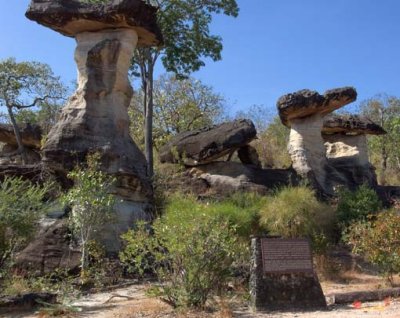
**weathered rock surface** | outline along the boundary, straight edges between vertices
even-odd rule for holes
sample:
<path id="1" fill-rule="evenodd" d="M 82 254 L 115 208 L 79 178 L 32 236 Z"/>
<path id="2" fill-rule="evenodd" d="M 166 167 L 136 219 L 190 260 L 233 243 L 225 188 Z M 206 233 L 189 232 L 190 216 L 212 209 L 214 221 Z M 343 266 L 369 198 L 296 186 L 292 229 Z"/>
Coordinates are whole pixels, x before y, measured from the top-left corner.
<path id="1" fill-rule="evenodd" d="M 305 89 L 292 93 L 280 97 L 277 103 L 280 118 L 283 124 L 290 127 L 290 122 L 294 119 L 303 118 L 320 113 L 323 116 L 332 112 L 356 100 L 357 96 L 357 93 L 355 89 L 351 87 L 344 87 L 342 88 L 338 88 L 326 91 L 322 96 L 318 92 Z"/>
<path id="2" fill-rule="evenodd" d="M 29 148 L 40 149 L 41 145 L 42 137 L 42 131 L 39 125 L 24 124 L 26 125 L 19 125 L 23 145 Z M 18 146 L 18 145 L 12 125 L 6 124 L 0 124 L 0 142 L 10 145 Z"/>
<path id="3" fill-rule="evenodd" d="M 138 35 L 138 46 L 145 46 L 158 45 L 162 43 L 162 38 L 160 30 L 156 22 L 156 8 L 145 4 L 145 2 L 140 0 L 111 0 L 104 4 L 91 4 L 76 0 L 32 0 L 27 12 L 26 17 L 67 36 L 75 36 L 82 32 L 95 32 L 107 29 L 134 29 Z"/>
<path id="4" fill-rule="evenodd" d="M 57 301 L 57 295 L 52 293 L 41 292 L 39 293 L 25 293 L 18 295 L 14 296 L 0 297 L 0 314 L 6 314 L 8 315 L 3 317 L 13 317 L 15 313 L 7 310 L 24 310 L 33 308 L 38 306 L 42 306 L 44 302 L 48 304 L 55 304 Z"/>
<path id="5" fill-rule="evenodd" d="M 58 269 L 74 270 L 79 268 L 80 262 L 80 252 L 78 248 L 74 247 L 72 238 L 67 226 L 65 218 L 60 220 L 53 220 L 53 223 L 48 226 L 44 226 L 37 236 L 16 258 L 16 267 L 30 270 L 34 273 L 40 275 L 46 274 Z"/>
<path id="6" fill-rule="evenodd" d="M 246 165 L 235 162 L 224 162 L 220 161 L 194 167 L 190 170 L 190 174 L 195 177 L 206 181 L 212 190 L 219 193 L 229 194 L 236 191 L 256 192 L 263 194 L 277 187 L 288 185 L 294 185 L 298 184 L 298 179 L 295 171 L 291 169 L 261 169 L 251 165 Z"/>
<path id="7" fill-rule="evenodd" d="M 183 162 L 185 165 L 192 166 L 211 162 L 232 152 L 246 145 L 256 137 L 256 130 L 253 123 L 248 120 L 235 120 L 237 121 L 222 123 L 222 124 L 197 130 L 185 132 L 177 135 L 168 143 L 161 148 L 159 154 L 161 163 L 176 163 Z"/>
<path id="8" fill-rule="evenodd" d="M 88 153 L 97 152 L 101 154 L 101 170 L 117 177 L 117 184 L 114 192 L 118 202 L 115 208 L 116 218 L 115 224 L 110 224 L 103 232 L 103 238 L 108 252 L 115 252 L 120 248 L 119 239 L 120 233 L 125 231 L 138 219 L 151 220 L 153 193 L 150 181 L 147 177 L 146 161 L 142 153 L 129 135 L 129 119 L 127 111 L 133 91 L 128 78 L 128 71 L 136 44 L 144 45 L 160 43 L 161 39 L 156 22 L 155 9 L 138 0 L 113 0 L 104 5 L 85 4 L 75 0 L 33 0 L 27 12 L 27 17 L 63 34 L 75 37 L 77 44 L 75 55 L 78 71 L 78 88 L 65 106 L 57 123 L 50 131 L 42 152 L 44 166 L 58 174 L 65 174 L 77 164 L 83 162 Z"/>
<path id="9" fill-rule="evenodd" d="M 348 135 L 357 135 L 361 134 L 380 135 L 386 134 L 386 131 L 379 125 L 375 123 L 368 118 L 363 116 L 355 115 L 338 115 L 332 114 L 324 118 L 324 121 L 322 130 L 322 134 L 326 135 L 331 134 L 336 134 L 340 133 Z"/>
<path id="10" fill-rule="evenodd" d="M 237 153 L 239 159 L 243 164 L 252 165 L 257 166 L 255 167 L 261 168 L 261 162 L 258 155 L 257 150 L 253 147 L 249 145 L 247 145 L 238 149 Z"/>

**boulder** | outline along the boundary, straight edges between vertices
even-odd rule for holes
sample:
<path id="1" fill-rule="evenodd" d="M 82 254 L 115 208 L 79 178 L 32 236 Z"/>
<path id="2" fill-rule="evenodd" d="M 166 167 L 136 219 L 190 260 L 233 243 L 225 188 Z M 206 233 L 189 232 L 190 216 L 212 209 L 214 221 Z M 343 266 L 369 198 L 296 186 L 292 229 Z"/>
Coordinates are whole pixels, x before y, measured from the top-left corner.
<path id="1" fill-rule="evenodd" d="M 42 152 L 44 166 L 56 174 L 66 174 L 78 164 L 84 162 L 88 153 L 96 152 L 101 154 L 100 163 L 103 171 L 118 178 L 116 187 L 113 191 L 117 199 L 115 224 L 110 224 L 103 232 L 103 241 L 108 252 L 117 252 L 120 247 L 119 235 L 133 225 L 136 220 L 144 220 L 148 221 L 152 218 L 153 200 L 153 190 L 147 174 L 147 164 L 144 156 L 130 136 L 129 129 L 129 117 L 127 111 L 133 92 L 128 77 L 128 71 L 131 64 L 131 58 L 137 45 L 145 46 L 161 43 L 161 35 L 156 23 L 156 9 L 139 0 L 111 0 L 104 4 L 86 4 L 76 0 L 33 0 L 26 14 L 27 17 L 62 34 L 75 37 L 76 42 L 75 59 L 78 69 L 78 86 L 76 91 L 63 108 L 59 120 L 50 131 Z"/>
<path id="2" fill-rule="evenodd" d="M 39 125 L 25 124 L 19 126 L 20 131 L 23 145 L 29 148 L 37 149 L 41 148 L 42 135 L 42 131 Z M 18 145 L 12 125 L 6 124 L 0 124 L 0 142 L 10 145 L 14 146 L 18 146 Z"/>
<path id="3" fill-rule="evenodd" d="M 326 155 L 326 151 L 321 134 L 325 116 L 331 112 L 355 100 L 357 95 L 355 89 L 350 87 L 345 87 L 336 89 L 330 90 L 321 95 L 314 91 L 304 90 L 282 96 L 277 102 L 277 106 L 282 123 L 291 128 L 288 150 L 292 160 L 294 170 L 302 177 L 308 180 L 313 187 L 323 194 L 333 195 L 333 185 L 328 175 L 330 170 L 329 164 Z"/>
<path id="4" fill-rule="evenodd" d="M 264 194 L 278 187 L 289 185 L 294 185 L 298 184 L 298 179 L 295 171 L 291 169 L 261 169 L 251 165 L 246 165 L 235 162 L 224 162 L 220 161 L 194 167 L 190 170 L 190 174 L 194 177 L 200 179 L 205 180 L 213 191 L 219 193 L 226 195 L 237 191 L 254 192 Z"/>
<path id="5" fill-rule="evenodd" d="M 143 0 L 111 0 L 104 4 L 91 4 L 76 0 L 32 0 L 30 5 L 26 13 L 26 17 L 58 32 L 64 35 L 74 37 L 78 34 L 84 32 L 96 32 L 107 29 L 133 29 L 138 34 L 138 46 L 147 46 L 158 45 L 162 43 L 162 36 L 159 28 L 156 22 L 156 8 L 145 4 Z"/>
<path id="6" fill-rule="evenodd" d="M 183 163 L 189 166 L 194 166 L 211 162 L 235 151 L 240 148 L 245 146 L 256 137 L 256 130 L 254 124 L 249 120 L 236 120 L 231 122 L 227 122 L 214 126 L 181 133 L 172 138 L 172 140 L 161 148 L 159 154 L 161 163 Z"/>
<path id="7" fill-rule="evenodd" d="M 63 269 L 70 271 L 73 271 L 79 269 L 81 253 L 78 248 L 74 246 L 71 234 L 67 226 L 66 219 L 50 221 L 48 225 L 43 225 L 37 236 L 17 257 L 15 267 L 19 269 L 27 269 L 36 274 L 37 275 L 41 275 L 53 272 L 54 270 Z"/>

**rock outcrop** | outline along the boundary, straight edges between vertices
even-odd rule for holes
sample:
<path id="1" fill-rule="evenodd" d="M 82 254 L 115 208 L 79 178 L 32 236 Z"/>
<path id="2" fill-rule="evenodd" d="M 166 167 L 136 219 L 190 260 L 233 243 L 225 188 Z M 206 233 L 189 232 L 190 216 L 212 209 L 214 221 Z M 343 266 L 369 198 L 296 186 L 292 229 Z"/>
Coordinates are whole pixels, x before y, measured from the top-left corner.
<path id="1" fill-rule="evenodd" d="M 326 149 L 326 153 L 329 164 L 334 168 L 330 177 L 340 183 L 352 188 L 364 183 L 368 184 L 373 187 L 377 187 L 377 182 L 375 169 L 369 161 L 367 140 L 366 135 L 382 135 L 386 133 L 382 127 L 374 123 L 368 118 L 355 115 L 329 115 L 324 121 L 322 132 L 322 136 L 324 140 Z"/>
<path id="2" fill-rule="evenodd" d="M 42 131 L 39 125 L 24 124 L 19 126 L 22 141 L 27 159 L 27 164 L 34 164 L 40 162 L 41 158 L 39 152 L 41 146 L 42 138 Z M 21 164 L 21 156 L 17 153 L 18 149 L 18 145 L 12 125 L 6 124 L 0 124 L 0 143 L 4 144 L 0 146 L 0 165 L 15 164 Z"/>
<path id="3" fill-rule="evenodd" d="M 129 130 L 129 119 L 127 111 L 133 92 L 128 77 L 128 71 L 136 45 L 146 46 L 161 43 L 161 35 L 156 23 L 155 9 L 139 0 L 113 0 L 104 5 L 96 4 L 87 4 L 74 0 L 33 0 L 26 14 L 27 17 L 62 34 L 75 37 L 77 44 L 75 55 L 78 71 L 78 86 L 76 91 L 62 110 L 59 120 L 49 133 L 47 140 L 43 148 L 43 165 L 57 173 L 70 171 L 77 163 L 83 162 L 88 153 L 97 152 L 101 154 L 101 170 L 117 177 L 117 185 L 114 191 L 119 203 L 116 207 L 116 223 L 108 227 L 104 232 L 104 238 L 107 250 L 111 252 L 119 249 L 119 234 L 127 229 L 138 219 L 150 220 L 151 216 L 153 191 L 146 172 L 146 161 L 142 153 L 130 137 Z"/>
<path id="4" fill-rule="evenodd" d="M 245 146 L 255 138 L 257 133 L 253 123 L 248 120 L 238 120 L 230 122 L 226 122 L 219 125 L 181 133 L 177 135 L 168 143 L 160 149 L 160 161 L 163 163 L 183 163 L 188 166 L 194 166 L 212 162 Z"/>
<path id="5" fill-rule="evenodd" d="M 292 160 L 294 170 L 302 177 L 307 179 L 316 188 L 323 193 L 329 195 L 333 194 L 333 185 L 330 181 L 328 175 L 330 171 L 323 140 L 321 134 L 324 118 L 329 113 L 355 100 L 357 95 L 355 89 L 350 87 L 345 87 L 327 91 L 323 96 L 314 91 L 304 90 L 282 96 L 277 103 L 279 114 L 282 121 L 285 125 L 291 128 L 288 150 Z"/>
<path id="6" fill-rule="evenodd" d="M 74 244 L 71 233 L 69 231 L 65 219 L 61 219 L 59 220 L 50 220 L 51 223 L 43 226 L 34 240 L 17 256 L 15 266 L 21 269 L 27 269 L 36 274 L 37 275 L 42 275 L 54 272 L 54 270 L 60 269 L 79 272 L 80 258 L 81 256 L 79 248 Z"/>

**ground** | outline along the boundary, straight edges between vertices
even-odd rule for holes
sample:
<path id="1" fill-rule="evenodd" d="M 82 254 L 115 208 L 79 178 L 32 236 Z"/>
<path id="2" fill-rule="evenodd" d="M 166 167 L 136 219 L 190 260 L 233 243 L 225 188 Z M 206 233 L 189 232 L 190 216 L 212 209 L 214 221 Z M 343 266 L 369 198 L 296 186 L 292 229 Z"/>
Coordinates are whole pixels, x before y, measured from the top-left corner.
<path id="1" fill-rule="evenodd" d="M 253 313 L 245 306 L 243 301 L 237 296 L 229 299 L 217 300 L 215 304 L 219 304 L 220 311 L 190 312 L 177 312 L 161 300 L 147 296 L 145 292 L 149 285 L 132 285 L 105 292 L 88 295 L 72 302 L 73 308 L 78 308 L 82 311 L 72 313 L 60 317 L 95 318 L 181 318 L 185 317 L 192 318 L 229 318 L 233 317 L 242 318 L 289 318 L 293 317 L 300 318 L 346 318 L 371 317 L 400 318 L 400 299 L 387 299 L 383 301 L 363 303 L 358 310 L 354 304 L 342 305 L 330 305 L 327 311 L 295 312 Z M 348 272 L 342 275 L 342 279 L 338 282 L 326 281 L 322 282 L 322 286 L 326 295 L 334 293 L 377 289 L 387 287 L 382 279 L 377 276 Z M 1 317 L 24 318 L 35 318 L 46 317 L 39 312 L 33 313 L 13 313 Z"/>

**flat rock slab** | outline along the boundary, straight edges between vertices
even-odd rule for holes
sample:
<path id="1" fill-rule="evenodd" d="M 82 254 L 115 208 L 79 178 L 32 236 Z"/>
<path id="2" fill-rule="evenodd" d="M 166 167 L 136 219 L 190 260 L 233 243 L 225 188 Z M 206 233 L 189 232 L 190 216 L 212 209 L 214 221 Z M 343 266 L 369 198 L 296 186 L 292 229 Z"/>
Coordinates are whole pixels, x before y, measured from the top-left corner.
<path id="1" fill-rule="evenodd" d="M 363 134 L 378 135 L 382 135 L 387 133 L 381 126 L 375 123 L 367 117 L 356 115 L 337 115 L 333 114 L 324 118 L 323 126 L 322 130 L 322 134 L 333 134 L 337 133 L 355 135 Z"/>
<path id="2" fill-rule="evenodd" d="M 303 118 L 317 114 L 325 115 L 350 103 L 356 100 L 357 96 L 357 93 L 355 89 L 351 87 L 345 87 L 341 88 L 338 88 L 326 91 L 322 96 L 317 92 L 306 89 L 284 95 L 278 99 L 277 106 L 282 123 L 287 126 L 290 126 L 290 121 L 299 118 Z"/>
<path id="3" fill-rule="evenodd" d="M 58 32 L 64 35 L 74 37 L 77 33 L 100 31 L 105 29 L 122 28 L 126 28 L 135 29 L 139 37 L 138 46 L 147 46 L 158 45 L 162 43 L 162 39 L 161 32 L 156 22 L 156 8 L 146 4 L 140 0 L 111 0 L 104 4 L 92 4 L 74 0 L 32 0 L 30 5 L 26 13 L 26 17 Z"/>
<path id="4" fill-rule="evenodd" d="M 24 124 L 19 126 L 20 131 L 23 145 L 27 147 L 36 149 L 40 149 L 41 145 L 42 135 L 42 131 L 39 125 Z M 16 146 L 18 145 L 12 125 L 6 124 L 0 124 L 0 141 L 7 144 Z"/>
<path id="5" fill-rule="evenodd" d="M 17 309 L 19 310 L 32 308 L 42 304 L 39 303 L 42 302 L 53 304 L 56 303 L 57 295 L 50 293 L 41 292 L 39 293 L 26 293 L 14 296 L 8 296 L 0 298 L 0 315 L 4 311 L 8 309 Z M 6 317 L 12 317 L 11 315 Z"/>
<path id="6" fill-rule="evenodd" d="M 160 148 L 160 161 L 163 163 L 184 163 L 185 165 L 192 166 L 211 162 L 232 152 L 248 144 L 255 138 L 257 133 L 254 124 L 249 120 L 235 120 L 237 121 L 228 122 L 218 125 L 197 130 L 182 133 L 177 135 L 168 143 Z"/>

